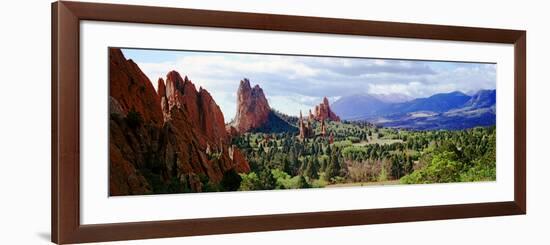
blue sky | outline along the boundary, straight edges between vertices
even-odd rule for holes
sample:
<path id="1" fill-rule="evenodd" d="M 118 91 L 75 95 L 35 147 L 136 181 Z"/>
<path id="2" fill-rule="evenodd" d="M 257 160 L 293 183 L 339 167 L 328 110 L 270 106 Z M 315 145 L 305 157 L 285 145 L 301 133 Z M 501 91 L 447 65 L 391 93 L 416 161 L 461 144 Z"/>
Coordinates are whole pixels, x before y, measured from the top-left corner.
<path id="1" fill-rule="evenodd" d="M 297 115 L 300 110 L 307 111 L 320 102 L 323 97 L 327 96 L 331 102 L 347 95 L 367 93 L 376 94 L 401 94 L 413 98 L 425 97 L 438 93 L 457 91 L 469 93 L 482 89 L 496 89 L 496 64 L 377 59 L 298 56 L 253 54 L 245 54 L 213 52 L 171 51 L 139 49 L 121 49 L 127 59 L 134 59 L 156 88 L 158 77 L 164 77 L 171 69 L 189 77 L 197 87 L 201 86 L 209 91 L 222 110 L 226 121 L 230 121 L 234 117 L 236 109 L 236 93 L 240 80 L 246 77 L 251 81 L 251 85 L 259 84 L 263 89 L 271 107 L 291 115 Z"/>

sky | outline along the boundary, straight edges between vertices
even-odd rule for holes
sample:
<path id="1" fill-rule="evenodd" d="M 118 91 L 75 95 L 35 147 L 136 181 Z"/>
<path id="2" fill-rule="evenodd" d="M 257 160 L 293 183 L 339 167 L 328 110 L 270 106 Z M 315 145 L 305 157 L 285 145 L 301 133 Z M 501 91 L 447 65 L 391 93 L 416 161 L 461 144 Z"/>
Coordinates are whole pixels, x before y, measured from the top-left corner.
<path id="1" fill-rule="evenodd" d="M 478 63 L 358 58 L 323 57 L 212 52 L 135 49 L 121 49 L 126 58 L 135 61 L 156 88 L 158 78 L 164 78 L 169 71 L 176 70 L 183 76 L 187 75 L 197 88 L 202 87 L 209 91 L 223 112 L 226 122 L 232 120 L 236 111 L 236 94 L 240 81 L 244 78 L 249 78 L 252 87 L 256 84 L 262 87 L 271 107 L 289 115 L 298 115 L 300 111 L 306 112 L 321 102 L 323 97 L 328 97 L 331 103 L 346 95 L 365 94 L 399 94 L 414 98 L 427 97 L 437 93 L 459 91 L 469 94 L 482 89 L 496 89 L 496 64 Z"/>

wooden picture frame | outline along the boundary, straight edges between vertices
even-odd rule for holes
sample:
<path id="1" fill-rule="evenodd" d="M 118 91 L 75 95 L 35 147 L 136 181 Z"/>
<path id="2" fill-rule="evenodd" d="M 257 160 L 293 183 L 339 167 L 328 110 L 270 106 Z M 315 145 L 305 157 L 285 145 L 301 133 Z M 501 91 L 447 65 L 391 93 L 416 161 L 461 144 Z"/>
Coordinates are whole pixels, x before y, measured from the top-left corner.
<path id="1" fill-rule="evenodd" d="M 59 244 L 200 235 L 328 227 L 433 220 L 526 214 L 526 31 L 418 24 L 279 15 L 170 8 L 59 1 L 52 4 L 52 98 L 52 117 L 51 202 L 52 212 L 51 227 L 52 241 Z M 80 151 L 79 32 L 79 23 L 84 20 L 175 25 L 316 33 L 388 37 L 514 44 L 514 111 L 515 115 L 514 128 L 514 201 L 504 202 L 356 210 L 215 218 L 89 225 L 81 225 L 80 220 Z"/>

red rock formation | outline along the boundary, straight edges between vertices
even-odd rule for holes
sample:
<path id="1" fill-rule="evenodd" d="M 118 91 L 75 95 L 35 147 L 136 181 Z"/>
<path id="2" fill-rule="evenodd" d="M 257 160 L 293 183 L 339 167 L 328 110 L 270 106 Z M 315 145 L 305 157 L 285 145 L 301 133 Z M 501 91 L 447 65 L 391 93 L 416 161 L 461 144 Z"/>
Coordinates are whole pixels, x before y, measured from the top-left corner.
<path id="1" fill-rule="evenodd" d="M 326 120 L 339 121 L 340 121 L 340 119 L 330 108 L 329 102 L 327 97 L 324 97 L 322 103 L 316 106 L 315 107 L 313 118 L 318 121 Z"/>
<path id="2" fill-rule="evenodd" d="M 170 119 L 170 115 L 169 110 L 168 100 L 166 96 L 166 88 L 164 80 L 161 78 L 158 79 L 157 93 L 160 99 L 161 107 L 163 114 L 164 121 L 166 121 Z"/>
<path id="3" fill-rule="evenodd" d="M 238 172 L 246 173 L 250 171 L 250 167 L 246 159 L 246 158 L 238 148 L 234 146 L 232 146 L 228 149 L 230 149 L 230 154 L 231 158 L 233 161 L 234 165 L 234 169 Z"/>
<path id="4" fill-rule="evenodd" d="M 229 144 L 229 136 L 225 129 L 225 122 L 223 114 L 221 110 L 214 100 L 211 96 L 209 92 L 201 87 L 198 93 L 198 106 L 201 112 L 199 116 L 201 128 L 208 141 L 212 142 L 219 147 L 222 147 L 222 144 Z"/>
<path id="5" fill-rule="evenodd" d="M 261 88 L 257 85 L 251 88 L 249 80 L 245 78 L 246 79 L 241 80 L 237 93 L 237 113 L 233 125 L 239 133 L 242 133 L 261 126 L 267 122 L 270 110 L 268 102 Z"/>
<path id="6" fill-rule="evenodd" d="M 196 123 L 197 126 L 200 120 L 199 117 L 200 115 L 198 105 L 198 94 L 196 89 L 194 85 L 187 77 L 183 78 L 180 75 L 177 71 L 170 71 L 166 77 L 166 92 L 159 91 L 159 94 L 164 94 L 167 99 L 168 105 L 168 111 L 170 111 L 175 107 L 180 108 L 184 108 L 192 123 Z"/>
<path id="7" fill-rule="evenodd" d="M 111 110 L 110 125 L 110 195 L 146 194 L 154 192 L 153 178 L 158 178 L 167 185 L 176 180 L 188 189 L 198 192 L 203 190 L 201 175 L 207 177 L 212 183 L 219 183 L 223 177 L 224 173 L 233 169 L 239 172 L 250 172 L 248 163 L 240 151 L 229 145 L 230 136 L 225 129 L 223 113 L 208 92 L 201 88 L 197 91 L 194 85 L 187 77 L 183 78 L 175 71 L 169 72 L 165 83 L 163 79 L 158 79 L 158 91 L 156 92 L 149 81 L 131 60 L 126 60 L 119 49 L 110 49 L 110 106 Z M 142 170 L 148 172 L 147 178 L 142 174 Z"/>
<path id="8" fill-rule="evenodd" d="M 229 154 L 229 145 L 230 137 L 225 128 L 224 117 L 221 110 L 207 90 L 201 88 L 197 91 L 195 85 L 186 77 L 182 78 L 180 74 L 174 71 L 167 73 L 165 91 L 159 90 L 159 95 L 164 94 L 168 105 L 167 111 L 169 116 L 167 122 L 171 127 L 169 132 L 175 136 L 170 144 L 179 149 L 175 159 L 180 172 L 187 174 L 191 173 L 196 174 L 205 173 L 212 182 L 219 182 L 222 178 L 224 172 L 234 168 L 238 171 L 249 171 L 248 163 L 244 159 L 238 157 L 234 160 L 233 156 Z M 185 166 L 187 162 L 190 166 Z M 209 149 L 208 155 L 207 148 Z"/>
<path id="9" fill-rule="evenodd" d="M 114 145 L 116 144 L 110 144 L 109 149 L 110 166 L 109 175 L 109 191 L 111 195 L 120 195 L 143 194 L 150 193 L 151 189 L 150 185 L 141 173 L 137 171 L 133 164 L 126 159 L 122 154 L 121 150 Z"/>
<path id="10" fill-rule="evenodd" d="M 312 109 L 309 110 L 308 119 L 314 119 L 315 118 L 311 110 Z"/>
<path id="11" fill-rule="evenodd" d="M 161 89 L 165 86 L 159 86 L 159 96 L 163 95 L 168 105 L 168 109 L 163 109 L 167 114 L 171 115 L 174 108 L 180 109 L 184 111 L 188 121 L 195 127 L 201 131 L 206 141 L 217 149 L 221 149 L 223 144 L 228 143 L 229 137 L 225 129 L 225 125 L 223 113 L 219 107 L 215 102 L 208 91 L 202 88 L 197 91 L 194 84 L 187 77 L 182 78 L 179 73 L 175 71 L 170 71 L 167 76 L 165 90 Z"/>
<path id="12" fill-rule="evenodd" d="M 311 120 L 313 119 L 309 118 L 308 117 L 307 123 L 304 123 L 302 115 L 302 113 L 300 110 L 300 115 L 298 123 L 299 133 L 299 138 L 303 140 L 306 138 L 309 138 L 315 136 L 315 134 L 312 127 L 310 119 Z"/>
<path id="13" fill-rule="evenodd" d="M 236 128 L 232 125 L 226 125 L 226 131 L 229 135 L 231 137 L 237 137 L 239 133 L 238 132 Z"/>
<path id="14" fill-rule="evenodd" d="M 159 78 L 157 82 L 158 86 L 157 87 L 157 93 L 160 98 L 162 98 L 166 96 L 166 88 L 165 83 L 163 79 L 164 78 Z"/>
<path id="15" fill-rule="evenodd" d="M 150 122 L 158 126 L 163 124 L 163 118 L 160 104 L 160 100 L 155 91 L 153 86 L 148 78 L 132 60 L 126 60 L 120 49 L 110 49 L 109 55 L 110 69 L 109 67 L 110 90 L 110 96 L 116 99 L 122 110 L 126 113 L 132 110 L 140 114 L 146 122 Z"/>

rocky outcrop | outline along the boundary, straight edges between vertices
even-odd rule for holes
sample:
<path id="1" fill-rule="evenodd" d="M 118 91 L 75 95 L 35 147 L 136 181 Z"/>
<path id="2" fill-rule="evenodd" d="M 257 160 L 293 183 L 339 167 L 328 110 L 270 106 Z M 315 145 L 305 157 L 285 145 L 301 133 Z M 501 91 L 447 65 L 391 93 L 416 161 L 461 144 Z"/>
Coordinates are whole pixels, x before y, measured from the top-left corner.
<path id="1" fill-rule="evenodd" d="M 147 194 L 153 191 L 152 187 L 145 177 L 141 169 L 147 168 L 149 163 L 149 156 L 158 150 L 156 146 L 150 143 L 155 141 L 159 136 L 160 131 L 159 128 L 149 123 L 145 124 L 137 120 L 138 116 L 130 116 L 133 115 L 140 115 L 132 113 L 126 116 L 116 113 L 112 113 L 110 117 L 109 126 L 109 189 L 110 195 L 124 195 Z"/>
<path id="2" fill-rule="evenodd" d="M 246 79 L 241 80 L 237 93 L 237 110 L 235 119 L 233 125 L 235 127 L 236 131 L 240 133 L 247 132 L 253 129 L 259 128 L 265 124 L 268 120 L 270 108 L 267 100 L 262 89 L 257 84 L 252 88 L 249 80 L 245 78 Z"/>
<path id="3" fill-rule="evenodd" d="M 303 140 L 307 138 L 310 138 L 315 136 L 314 130 L 311 123 L 312 117 L 308 118 L 307 122 L 304 123 L 304 120 L 302 116 L 302 112 L 300 110 L 300 114 L 298 124 L 299 134 L 299 138 Z"/>
<path id="4" fill-rule="evenodd" d="M 229 136 L 226 131 L 223 113 L 208 91 L 202 88 L 197 91 L 195 85 L 187 77 L 183 78 L 177 71 L 172 71 L 167 74 L 165 86 L 159 86 L 158 94 L 161 96 L 161 101 L 167 101 L 167 106 L 163 107 L 163 113 L 169 115 L 166 121 L 172 120 L 171 115 L 174 108 L 180 109 L 185 113 L 186 119 L 192 125 L 199 130 L 205 141 L 220 150 L 223 144 L 229 143 Z"/>
<path id="5" fill-rule="evenodd" d="M 158 126 L 162 125 L 163 121 L 163 117 L 160 105 L 160 100 L 155 91 L 153 86 L 145 74 L 141 70 L 133 60 L 126 60 L 120 49 L 110 49 L 109 56 L 109 63 L 110 97 L 115 98 L 122 110 L 126 113 L 130 111 L 134 111 L 140 114 L 144 121 L 150 122 Z"/>
<path id="6" fill-rule="evenodd" d="M 229 149 L 229 155 L 234 163 L 234 167 L 237 172 L 245 172 L 245 173 L 250 171 L 250 167 L 246 159 L 246 158 L 238 148 L 232 145 Z"/>
<path id="7" fill-rule="evenodd" d="M 212 97 L 209 92 L 201 87 L 198 93 L 198 107 L 201 112 L 199 115 L 199 122 L 200 128 L 208 141 L 217 146 L 220 147 L 229 143 L 229 136 L 225 129 L 225 123 L 223 114 L 221 110 Z"/>
<path id="8" fill-rule="evenodd" d="M 314 120 L 320 121 L 327 120 L 336 121 L 340 121 L 340 118 L 331 110 L 328 99 L 327 97 L 324 97 L 322 103 L 316 106 L 315 107 L 314 114 L 312 115 Z M 311 116 L 311 111 L 310 114 Z"/>
<path id="9" fill-rule="evenodd" d="M 182 78 L 178 72 L 172 71 L 167 74 L 166 79 L 159 79 L 156 93 L 148 79 L 131 60 L 126 60 L 119 49 L 110 49 L 110 89 L 111 93 L 110 100 L 110 195 L 188 192 L 203 192 L 206 183 L 220 183 L 225 173 L 229 171 L 246 172 L 251 171 L 248 163 L 239 150 L 230 145 L 230 136 L 225 129 L 223 113 L 208 92 L 202 88 L 197 91 L 194 84 L 186 77 Z"/>
<path id="10" fill-rule="evenodd" d="M 158 96 L 160 99 L 161 109 L 163 113 L 164 122 L 170 119 L 169 107 L 166 95 L 166 86 L 164 81 L 163 78 L 159 78 L 157 82 L 157 92 Z"/>
<path id="11" fill-rule="evenodd" d="M 238 137 L 239 133 L 236 128 L 232 125 L 228 124 L 227 126 L 226 124 L 226 129 L 227 133 L 231 136 L 229 137 Z"/>

